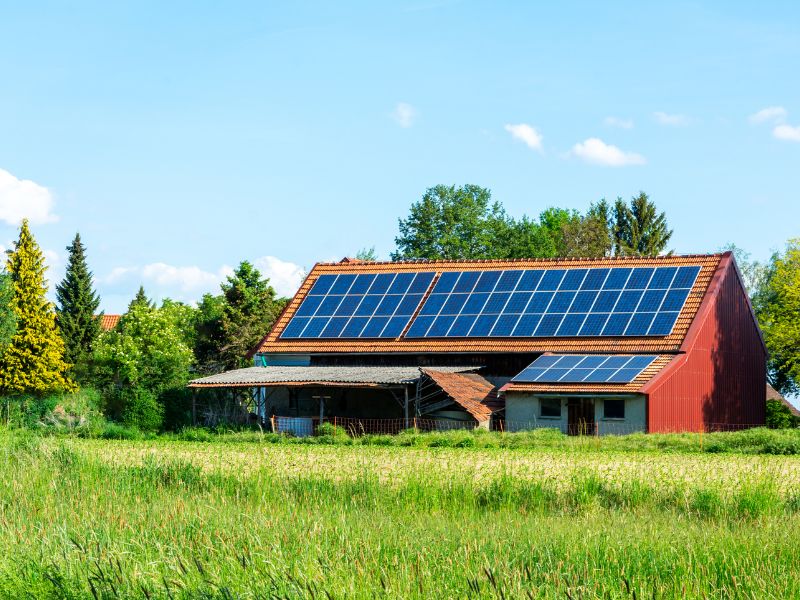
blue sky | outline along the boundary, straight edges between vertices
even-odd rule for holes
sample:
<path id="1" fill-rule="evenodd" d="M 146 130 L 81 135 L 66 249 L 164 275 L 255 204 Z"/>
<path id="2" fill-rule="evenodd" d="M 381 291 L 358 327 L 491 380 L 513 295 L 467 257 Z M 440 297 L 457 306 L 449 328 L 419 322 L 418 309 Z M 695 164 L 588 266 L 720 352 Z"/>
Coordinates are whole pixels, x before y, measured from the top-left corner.
<path id="1" fill-rule="evenodd" d="M 405 2 L 274 2 L 0 3 L 0 244 L 7 247 L 23 214 L 32 217 L 34 232 L 52 263 L 51 280 L 62 276 L 66 245 L 77 230 L 83 236 L 106 312 L 122 311 L 141 282 L 153 296 L 195 300 L 242 259 L 254 260 L 286 295 L 315 261 L 336 259 L 373 245 L 382 257 L 393 249 L 398 220 L 428 187 L 439 183 L 484 185 L 514 215 L 535 215 L 550 205 L 585 209 L 591 201 L 647 191 L 675 228 L 672 246 L 679 253 L 714 251 L 732 241 L 762 260 L 798 233 L 800 210 L 800 4 L 788 3 L 534 3 L 420 0 Z"/>

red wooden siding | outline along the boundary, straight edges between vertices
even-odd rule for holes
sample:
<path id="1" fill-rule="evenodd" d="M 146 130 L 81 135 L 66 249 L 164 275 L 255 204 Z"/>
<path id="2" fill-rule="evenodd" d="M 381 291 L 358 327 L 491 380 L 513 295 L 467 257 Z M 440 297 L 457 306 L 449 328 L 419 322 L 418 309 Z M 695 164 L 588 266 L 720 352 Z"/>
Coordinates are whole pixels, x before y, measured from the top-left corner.
<path id="1" fill-rule="evenodd" d="M 748 299 L 732 257 L 728 253 L 720 262 L 703 302 L 681 348 L 682 352 L 658 375 L 641 390 L 648 395 L 648 428 L 650 432 L 723 428 L 727 426 L 763 424 L 765 419 L 766 351 Z"/>

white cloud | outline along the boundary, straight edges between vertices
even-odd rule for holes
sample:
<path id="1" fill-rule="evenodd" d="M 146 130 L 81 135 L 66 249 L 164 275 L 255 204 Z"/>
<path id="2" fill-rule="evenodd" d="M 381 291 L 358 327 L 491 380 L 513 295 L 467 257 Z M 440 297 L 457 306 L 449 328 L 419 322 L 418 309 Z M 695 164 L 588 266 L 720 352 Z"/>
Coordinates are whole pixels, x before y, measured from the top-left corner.
<path id="1" fill-rule="evenodd" d="M 599 165 L 616 167 L 634 165 L 641 165 L 646 164 L 646 160 L 642 155 L 631 152 L 626 152 L 613 145 L 607 144 L 598 138 L 588 138 L 584 142 L 575 144 L 571 150 L 570 154 L 590 163 Z"/>
<path id="2" fill-rule="evenodd" d="M 177 287 L 184 292 L 206 290 L 218 284 L 222 277 L 222 270 L 217 273 L 211 273 L 203 270 L 196 266 L 178 267 L 162 263 L 153 263 L 143 267 L 140 274 L 144 280 L 153 282 L 160 286 L 169 287 Z"/>
<path id="3" fill-rule="evenodd" d="M 19 179 L 6 170 L 0 169 L 0 221 L 4 221 L 10 225 L 18 225 L 25 218 L 29 219 L 32 224 L 42 224 L 57 221 L 57 216 L 52 213 L 54 201 L 53 197 L 48 189 L 30 180 Z"/>
<path id="4" fill-rule="evenodd" d="M 654 112 L 653 115 L 657 122 L 662 125 L 671 126 L 684 126 L 689 123 L 689 119 L 685 115 L 677 114 L 670 114 L 662 112 Z"/>
<path id="5" fill-rule="evenodd" d="M 542 152 L 543 150 L 542 144 L 543 136 L 533 127 L 527 124 L 522 123 L 518 124 L 505 124 L 504 129 L 510 133 L 512 137 L 523 142 L 530 148 Z"/>
<path id="6" fill-rule="evenodd" d="M 781 106 L 772 106 L 763 109 L 749 116 L 749 121 L 754 124 L 758 124 L 766 122 L 775 122 L 780 123 L 786 118 L 787 112 L 785 108 Z"/>
<path id="7" fill-rule="evenodd" d="M 604 124 L 607 126 L 620 128 L 625 129 L 631 129 L 634 127 L 634 123 L 632 119 L 624 119 L 616 117 L 610 116 L 604 119 Z"/>
<path id="8" fill-rule="evenodd" d="M 218 293 L 220 283 L 235 271 L 230 266 L 224 265 L 215 271 L 208 271 L 196 266 L 176 266 L 161 262 L 157 262 L 140 267 L 115 267 L 104 277 L 97 279 L 101 282 L 110 285 L 129 283 L 142 284 L 149 293 L 152 289 L 155 297 L 170 297 L 181 300 L 190 301 L 207 292 Z M 305 272 L 300 266 L 273 256 L 265 256 L 252 261 L 263 277 L 268 278 L 278 294 L 284 296 L 293 296 L 305 277 Z"/>
<path id="9" fill-rule="evenodd" d="M 800 142 L 800 126 L 793 126 L 786 124 L 782 124 L 776 126 L 773 130 L 773 136 L 778 139 L 790 141 Z"/>
<path id="10" fill-rule="evenodd" d="M 417 116 L 417 110 L 411 105 L 404 102 L 399 102 L 392 113 L 392 117 L 402 128 L 408 128 L 412 126 Z"/>
<path id="11" fill-rule="evenodd" d="M 279 295 L 292 297 L 300 286 L 306 274 L 303 268 L 293 263 L 279 259 L 273 256 L 265 256 L 255 260 L 254 264 L 264 276 L 269 278 L 271 284 Z"/>

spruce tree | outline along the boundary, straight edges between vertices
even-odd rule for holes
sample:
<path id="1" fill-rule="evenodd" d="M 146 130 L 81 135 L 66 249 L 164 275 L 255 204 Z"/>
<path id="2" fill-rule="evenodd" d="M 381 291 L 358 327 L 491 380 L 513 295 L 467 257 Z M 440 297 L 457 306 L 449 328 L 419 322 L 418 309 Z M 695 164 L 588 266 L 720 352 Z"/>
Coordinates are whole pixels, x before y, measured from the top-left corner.
<path id="1" fill-rule="evenodd" d="M 7 267 L 13 287 L 12 309 L 16 319 L 16 330 L 0 361 L 0 391 L 6 394 L 33 394 L 40 395 L 74 390 L 78 387 L 65 375 L 69 367 L 64 359 L 65 347 L 57 326 L 53 306 L 46 298 L 47 287 L 45 273 L 44 255 L 31 234 L 27 220 L 23 220 L 19 236 L 8 256 Z"/>
<path id="2" fill-rule="evenodd" d="M 633 197 L 628 207 L 619 197 L 616 202 L 614 209 L 614 247 L 616 255 L 639 256 L 654 256 L 664 253 L 673 233 L 668 227 L 665 212 L 659 213 L 655 204 L 650 201 L 646 193 L 640 192 L 639 196 Z"/>
<path id="3" fill-rule="evenodd" d="M 139 307 L 139 306 L 151 309 L 155 307 L 153 302 L 148 298 L 142 285 L 140 287 L 137 292 L 137 293 L 131 302 L 128 307 L 127 312 L 131 312 L 134 307 Z"/>
<path id="4" fill-rule="evenodd" d="M 74 365 L 76 373 L 81 373 L 86 366 L 94 344 L 100 333 L 100 325 L 97 313 L 100 301 L 93 288 L 92 274 L 87 267 L 84 246 L 81 241 L 80 235 L 76 234 L 72 244 L 67 247 L 69 254 L 68 264 L 64 280 L 56 287 L 57 309 L 57 321 L 65 346 L 65 357 L 68 362 Z"/>

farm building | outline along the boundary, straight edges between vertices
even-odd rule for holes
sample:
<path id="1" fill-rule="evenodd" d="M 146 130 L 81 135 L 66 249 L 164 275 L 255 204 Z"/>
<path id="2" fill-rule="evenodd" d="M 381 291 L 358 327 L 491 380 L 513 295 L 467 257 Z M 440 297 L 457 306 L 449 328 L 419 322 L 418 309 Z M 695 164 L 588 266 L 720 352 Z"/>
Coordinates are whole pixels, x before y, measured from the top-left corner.
<path id="1" fill-rule="evenodd" d="M 731 252 L 710 255 L 538 260 L 372 262 L 352 260 L 317 264 L 253 354 L 254 366 L 192 381 L 191 388 L 248 389 L 252 412 L 264 421 L 284 418 L 288 428 L 326 418 L 357 420 L 364 429 L 374 422 L 393 423 L 397 430 L 414 423 L 432 422 L 431 427 L 460 426 L 517 429 L 553 426 L 570 433 L 661 432 L 749 426 L 765 423 L 766 349 Z"/>

